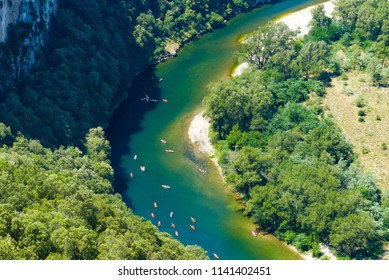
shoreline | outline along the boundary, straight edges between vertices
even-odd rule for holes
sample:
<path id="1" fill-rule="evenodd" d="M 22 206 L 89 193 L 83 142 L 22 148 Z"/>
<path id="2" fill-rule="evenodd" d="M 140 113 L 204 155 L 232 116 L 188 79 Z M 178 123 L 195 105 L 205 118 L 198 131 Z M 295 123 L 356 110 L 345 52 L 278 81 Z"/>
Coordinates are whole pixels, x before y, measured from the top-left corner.
<path id="1" fill-rule="evenodd" d="M 190 123 L 188 130 L 188 136 L 195 149 L 201 153 L 205 154 L 213 163 L 216 168 L 217 168 L 220 175 L 224 181 L 224 177 L 220 166 L 215 155 L 215 149 L 213 146 L 209 137 L 210 126 L 211 124 L 208 117 L 204 117 L 205 110 L 203 110 L 195 115 Z"/>
<path id="2" fill-rule="evenodd" d="M 205 110 L 203 110 L 194 116 L 187 131 L 190 140 L 196 150 L 207 155 L 210 160 L 214 163 L 224 181 L 224 175 L 215 155 L 215 149 L 213 146 L 209 137 L 210 125 L 209 118 L 204 116 Z M 288 27 L 294 30 L 300 29 L 300 33 L 299 36 L 303 36 L 309 32 L 309 23 L 311 20 L 311 10 L 318 5 L 324 5 L 325 10 L 327 15 L 330 16 L 334 7 L 334 0 L 333 0 L 319 4 L 313 5 L 304 9 L 282 16 L 277 22 L 281 21 L 288 25 Z M 297 253 L 305 260 L 321 260 L 313 257 L 311 252 L 303 253 L 298 251 L 297 248 L 280 240 L 293 251 Z M 328 245 L 320 244 L 320 250 L 323 254 L 322 257 L 326 257 L 330 260 L 336 260 L 336 256 L 331 251 Z M 236 67 L 231 73 L 231 77 L 235 77 L 241 75 L 245 70 L 249 68 L 249 64 L 247 62 L 243 62 Z"/>

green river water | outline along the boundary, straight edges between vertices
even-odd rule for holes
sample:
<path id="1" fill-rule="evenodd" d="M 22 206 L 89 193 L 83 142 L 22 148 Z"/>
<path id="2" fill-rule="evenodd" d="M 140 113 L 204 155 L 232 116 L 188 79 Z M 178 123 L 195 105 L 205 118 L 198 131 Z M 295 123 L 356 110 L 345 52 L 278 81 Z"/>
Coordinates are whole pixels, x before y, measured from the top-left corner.
<path id="1" fill-rule="evenodd" d="M 119 107 L 114 113 L 107 129 L 107 135 L 112 147 L 111 161 L 115 171 L 115 189 L 122 194 L 124 202 L 138 215 L 156 224 L 161 221 L 160 230 L 167 232 L 178 239 L 184 244 L 196 244 L 207 250 L 211 259 L 214 252 L 222 259 L 246 260 L 259 259 L 302 259 L 299 255 L 271 235 L 259 235 L 255 238 L 250 231 L 256 227 L 251 220 L 243 215 L 241 206 L 232 193 L 225 186 L 216 168 L 206 156 L 194 152 L 187 134 L 189 124 L 192 119 L 201 109 L 201 102 L 207 94 L 207 84 L 230 78 L 230 71 L 237 62 L 233 54 L 240 48 L 239 37 L 256 29 L 259 25 L 288 13 L 323 1 L 301 0 L 286 0 L 275 4 L 265 5 L 234 17 L 222 28 L 205 35 L 185 45 L 176 56 L 147 69 L 135 78 L 129 91 L 129 98 L 121 103 Z M 158 102 L 140 100 L 147 95 Z M 161 184 L 170 185 L 170 189 L 161 188 Z M 175 153 L 166 153 L 164 149 L 172 149 Z M 199 167 L 208 171 L 204 174 L 199 172 Z M 139 166 L 145 166 L 146 171 L 142 172 Z M 165 139 L 167 144 L 162 143 L 159 139 Z M 189 228 L 191 224 L 195 226 L 195 230 Z M 190 217 L 194 217 L 196 222 L 192 222 Z M 166 98 L 169 102 L 160 102 Z M 138 160 L 133 160 L 136 153 Z M 176 228 L 171 227 L 172 221 Z M 130 171 L 134 176 L 130 178 Z M 154 201 L 158 207 L 154 208 Z M 155 217 L 151 218 L 151 211 Z M 175 236 L 175 229 L 179 236 Z"/>

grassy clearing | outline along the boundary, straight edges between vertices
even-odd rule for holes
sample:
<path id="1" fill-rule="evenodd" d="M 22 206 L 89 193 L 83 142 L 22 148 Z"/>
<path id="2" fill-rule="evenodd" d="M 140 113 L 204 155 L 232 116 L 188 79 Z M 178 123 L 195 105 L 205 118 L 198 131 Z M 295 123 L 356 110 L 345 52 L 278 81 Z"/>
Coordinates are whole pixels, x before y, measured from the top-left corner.
<path id="1" fill-rule="evenodd" d="M 327 90 L 327 94 L 323 101 L 327 116 L 333 116 L 333 118 L 353 145 L 357 154 L 359 155 L 359 163 L 364 169 L 376 174 L 381 190 L 389 190 L 389 151 L 388 147 L 389 143 L 389 88 L 375 87 L 369 85 L 369 78 L 367 74 L 356 72 L 350 72 L 332 80 L 333 86 Z"/>

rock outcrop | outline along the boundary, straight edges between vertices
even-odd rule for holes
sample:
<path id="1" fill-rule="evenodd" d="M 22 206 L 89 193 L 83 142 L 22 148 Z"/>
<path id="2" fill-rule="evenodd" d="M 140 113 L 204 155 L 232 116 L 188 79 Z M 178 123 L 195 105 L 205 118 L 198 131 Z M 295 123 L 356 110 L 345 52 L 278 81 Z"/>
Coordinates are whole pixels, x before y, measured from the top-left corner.
<path id="1" fill-rule="evenodd" d="M 31 23 L 31 28 L 35 34 L 47 30 L 50 22 L 50 17 L 57 11 L 58 7 L 58 0 L 0 0 L 0 42 L 4 42 L 7 37 L 7 29 L 10 24 L 14 24 L 20 22 Z"/>
<path id="2" fill-rule="evenodd" d="M 24 31 L 23 33 L 23 37 L 19 39 L 18 45 L 13 45 L 12 58 L 10 58 L 13 62 L 11 75 L 16 79 L 28 71 L 35 62 L 35 53 L 44 43 L 47 37 L 51 17 L 55 14 L 58 9 L 58 0 L 0 0 L 0 43 L 6 43 L 7 41 L 9 26 L 22 23 Z"/>

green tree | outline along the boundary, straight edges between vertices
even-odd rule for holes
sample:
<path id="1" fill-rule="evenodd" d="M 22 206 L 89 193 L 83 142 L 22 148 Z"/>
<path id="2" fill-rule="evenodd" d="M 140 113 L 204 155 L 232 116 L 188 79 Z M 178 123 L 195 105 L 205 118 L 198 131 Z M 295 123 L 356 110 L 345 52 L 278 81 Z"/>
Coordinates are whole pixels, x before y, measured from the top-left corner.
<path id="1" fill-rule="evenodd" d="M 332 22 L 331 18 L 327 16 L 324 7 L 324 5 L 320 4 L 322 5 L 318 5 L 312 9 L 311 13 L 312 15 L 312 19 L 310 23 L 310 25 L 312 28 L 323 27 L 328 27 Z"/>
<path id="2" fill-rule="evenodd" d="M 242 49 L 243 55 L 249 63 L 255 65 L 260 69 L 267 68 L 273 57 L 277 54 L 285 52 L 289 50 L 293 50 L 294 46 L 294 41 L 296 37 L 297 32 L 290 30 L 287 25 L 281 22 L 277 23 L 271 22 L 263 26 L 260 26 L 257 31 L 248 38 L 244 45 Z"/>
<path id="3" fill-rule="evenodd" d="M 362 211 L 357 213 L 348 215 L 348 216 L 336 219 L 333 224 L 329 238 L 331 244 L 336 250 L 340 254 L 352 257 L 356 257 L 363 256 L 361 254 L 368 252 L 371 246 L 376 242 L 377 236 L 375 229 L 376 229 L 376 224 L 372 218 Z"/>
<path id="4" fill-rule="evenodd" d="M 335 17 L 336 18 L 340 20 L 349 26 L 349 30 L 354 30 L 358 17 L 359 10 L 361 6 L 365 1 L 366 0 L 336 0 L 335 3 L 334 7 L 334 11 L 333 13 Z"/>
<path id="5" fill-rule="evenodd" d="M 268 119 L 271 115 L 273 110 L 273 101 L 272 94 L 265 89 L 265 87 L 257 83 L 261 78 L 256 72 L 245 74 L 234 79 L 230 82 L 226 82 L 210 85 L 210 95 L 205 98 L 204 103 L 207 109 L 206 114 L 211 117 L 211 122 L 214 129 L 220 139 L 225 139 L 236 124 L 241 131 L 258 130 L 265 128 Z"/>
<path id="6" fill-rule="evenodd" d="M 325 71 L 328 66 L 329 62 L 328 58 L 330 57 L 330 47 L 324 41 L 314 42 L 316 41 L 311 41 L 303 44 L 298 56 L 296 62 L 301 70 L 306 79 L 311 76 L 316 75 L 316 76 Z"/>
<path id="7" fill-rule="evenodd" d="M 358 35 L 364 39 L 375 40 L 383 33 L 383 26 L 387 24 L 389 16 L 389 7 L 387 1 L 383 0 L 366 0 L 359 8 L 358 18 L 356 24 L 356 31 Z"/>

